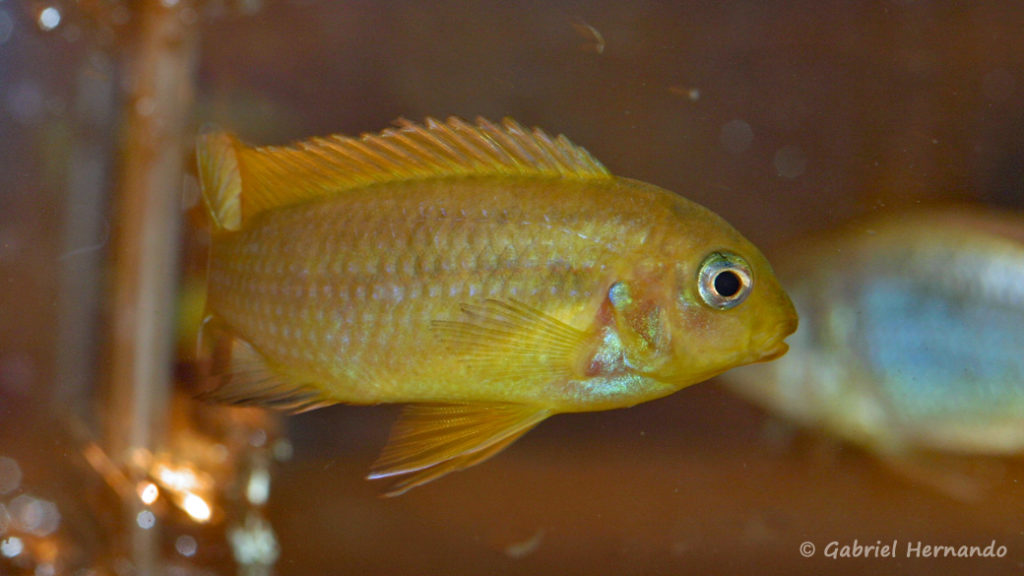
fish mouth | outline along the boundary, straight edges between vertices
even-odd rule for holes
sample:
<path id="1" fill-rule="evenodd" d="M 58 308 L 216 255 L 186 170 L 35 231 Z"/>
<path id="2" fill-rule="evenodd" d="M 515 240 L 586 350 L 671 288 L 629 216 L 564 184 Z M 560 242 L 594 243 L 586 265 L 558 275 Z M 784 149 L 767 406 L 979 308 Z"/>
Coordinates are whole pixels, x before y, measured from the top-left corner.
<path id="1" fill-rule="evenodd" d="M 761 353 L 761 355 L 754 362 L 766 362 L 774 360 L 784 355 L 789 349 L 789 345 L 783 341 L 778 343 L 774 346 Z"/>
<path id="2" fill-rule="evenodd" d="M 786 302 L 790 313 L 784 316 L 782 320 L 777 322 L 772 329 L 764 333 L 767 337 L 763 338 L 754 349 L 760 352 L 752 362 L 766 362 L 774 360 L 786 354 L 790 347 L 784 340 L 796 332 L 799 322 L 797 314 L 792 304 L 787 297 Z"/>

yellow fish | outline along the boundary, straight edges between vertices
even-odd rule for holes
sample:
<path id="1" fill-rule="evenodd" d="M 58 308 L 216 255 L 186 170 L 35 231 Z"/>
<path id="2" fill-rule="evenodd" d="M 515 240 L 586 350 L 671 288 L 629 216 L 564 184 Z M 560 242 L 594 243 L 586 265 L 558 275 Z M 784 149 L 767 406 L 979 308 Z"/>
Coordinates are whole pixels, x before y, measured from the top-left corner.
<path id="1" fill-rule="evenodd" d="M 583 148 L 506 119 L 500 126 L 481 119 L 474 125 L 455 119 L 407 122 L 373 136 L 316 138 L 292 147 L 249 148 L 223 132 L 202 135 L 197 152 L 202 191 L 214 226 L 208 276 L 208 318 L 231 337 L 231 363 L 211 398 L 299 411 L 331 404 L 408 403 L 369 478 L 397 477 L 390 496 L 486 460 L 552 414 L 620 408 L 661 397 L 739 365 L 777 358 L 788 349 L 783 340 L 797 328 L 796 312 L 760 251 L 717 215 L 677 195 L 645 183 L 613 176 Z"/>

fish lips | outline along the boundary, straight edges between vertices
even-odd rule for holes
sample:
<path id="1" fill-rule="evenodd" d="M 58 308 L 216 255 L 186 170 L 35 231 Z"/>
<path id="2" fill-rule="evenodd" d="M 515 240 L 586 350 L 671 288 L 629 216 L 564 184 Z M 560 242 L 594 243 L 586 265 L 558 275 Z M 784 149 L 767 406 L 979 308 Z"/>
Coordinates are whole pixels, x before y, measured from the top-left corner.
<path id="1" fill-rule="evenodd" d="M 774 360 L 786 354 L 789 349 L 789 345 L 784 341 L 778 343 L 774 346 L 763 352 L 761 354 L 754 362 L 766 362 Z"/>
<path id="2" fill-rule="evenodd" d="M 756 363 L 759 362 L 766 362 L 777 359 L 787 353 L 789 346 L 784 340 L 795 332 L 798 324 L 797 318 L 794 312 L 793 316 L 780 323 L 775 330 L 771 331 L 772 336 L 763 340 L 759 345 L 754 347 L 758 352 L 752 361 Z"/>

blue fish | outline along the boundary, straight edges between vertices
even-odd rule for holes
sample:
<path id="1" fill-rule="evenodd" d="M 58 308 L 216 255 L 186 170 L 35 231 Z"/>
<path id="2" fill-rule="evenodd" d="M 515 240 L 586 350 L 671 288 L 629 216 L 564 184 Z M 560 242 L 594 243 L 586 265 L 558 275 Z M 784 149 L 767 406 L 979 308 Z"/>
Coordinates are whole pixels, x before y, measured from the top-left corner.
<path id="1" fill-rule="evenodd" d="M 776 362 L 734 370 L 723 376 L 734 391 L 802 425 L 820 428 L 881 455 L 898 456 L 918 452 L 1000 455 L 1024 453 L 1024 219 L 1021 215 L 962 207 L 945 207 L 897 214 L 867 222 L 806 245 L 776 264 L 779 281 L 788 288 L 801 320 L 801 329 L 790 341 L 790 354 Z"/>

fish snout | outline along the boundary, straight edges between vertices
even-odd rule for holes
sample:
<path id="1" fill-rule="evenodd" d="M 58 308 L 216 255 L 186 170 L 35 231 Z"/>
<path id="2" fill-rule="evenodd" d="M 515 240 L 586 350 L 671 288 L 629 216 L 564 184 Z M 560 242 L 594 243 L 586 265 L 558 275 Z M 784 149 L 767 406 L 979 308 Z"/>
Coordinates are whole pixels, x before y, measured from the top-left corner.
<path id="1" fill-rule="evenodd" d="M 789 350 L 789 346 L 784 340 L 794 333 L 798 326 L 798 318 L 795 311 L 791 314 L 786 314 L 783 319 L 772 324 L 770 328 L 763 332 L 764 336 L 760 341 L 756 341 L 752 347 L 754 354 L 753 362 L 767 362 L 781 357 Z"/>

